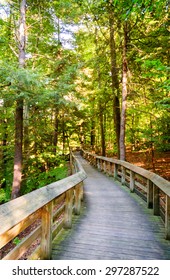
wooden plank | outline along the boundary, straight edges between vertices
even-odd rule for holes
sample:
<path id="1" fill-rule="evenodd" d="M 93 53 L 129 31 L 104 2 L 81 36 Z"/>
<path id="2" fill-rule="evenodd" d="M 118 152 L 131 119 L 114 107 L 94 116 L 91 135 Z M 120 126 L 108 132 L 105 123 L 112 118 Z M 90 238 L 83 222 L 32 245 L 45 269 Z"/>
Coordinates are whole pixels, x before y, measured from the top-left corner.
<path id="1" fill-rule="evenodd" d="M 80 183 L 81 195 L 81 201 L 83 201 L 84 197 L 84 189 L 83 182 Z"/>
<path id="2" fill-rule="evenodd" d="M 134 192 L 135 186 L 135 173 L 134 172 L 130 170 L 130 191 L 133 192 Z"/>
<path id="3" fill-rule="evenodd" d="M 55 199 L 54 198 L 53 204 L 54 202 L 54 206 L 61 203 L 61 202 L 65 200 L 65 193 L 64 193 L 58 197 Z"/>
<path id="4" fill-rule="evenodd" d="M 142 190 L 146 193 L 147 193 L 147 187 L 146 187 L 140 183 L 136 181 L 135 182 L 135 186 Z"/>
<path id="5" fill-rule="evenodd" d="M 97 169 L 100 170 L 101 169 L 100 166 L 100 160 L 96 158 L 97 164 Z"/>
<path id="6" fill-rule="evenodd" d="M 72 219 L 73 203 L 73 189 L 69 189 L 66 193 L 65 209 L 64 220 L 64 228 L 67 229 L 71 228 L 72 226 Z"/>
<path id="7" fill-rule="evenodd" d="M 170 240 L 170 197 L 166 195 L 166 202 L 165 206 L 166 204 L 165 213 L 165 238 L 168 240 Z"/>
<path id="8" fill-rule="evenodd" d="M 159 215 L 159 188 L 155 185 L 153 185 L 153 214 L 155 215 Z"/>
<path id="9" fill-rule="evenodd" d="M 62 220 L 60 221 L 54 225 L 52 232 L 52 241 L 55 237 L 56 239 L 56 237 L 60 232 L 63 228 L 64 224 L 64 220 Z"/>
<path id="10" fill-rule="evenodd" d="M 80 215 L 81 207 L 81 194 L 82 196 L 81 184 L 77 184 L 79 185 L 76 185 L 74 189 L 75 193 L 74 209 L 74 214 L 79 215 Z"/>
<path id="11" fill-rule="evenodd" d="M 4 246 L 18 235 L 24 230 L 28 227 L 34 222 L 41 217 L 41 212 L 39 209 L 38 211 L 31 215 L 21 222 L 6 232 L 4 234 L 0 235 L 0 248 L 2 248 Z"/>
<path id="12" fill-rule="evenodd" d="M 65 208 L 65 204 L 64 204 L 59 207 L 61 208 L 58 208 L 55 212 L 54 214 L 53 212 L 53 222 L 55 222 L 59 217 L 63 212 L 64 214 Z"/>
<path id="13" fill-rule="evenodd" d="M 3 260 L 15 260 L 20 258 L 27 250 L 36 239 L 40 237 L 41 231 L 41 226 L 40 226 L 37 228 L 28 236 L 16 247 L 3 258 Z"/>
<path id="14" fill-rule="evenodd" d="M 117 180 L 118 176 L 118 166 L 115 162 L 114 167 L 114 179 Z"/>
<path id="15" fill-rule="evenodd" d="M 114 171 L 113 168 L 113 164 L 114 163 L 110 162 L 110 166 L 109 173 L 110 176 L 113 176 Z"/>
<path id="16" fill-rule="evenodd" d="M 41 247 L 40 244 L 30 256 L 28 256 L 27 260 L 40 260 L 41 258 Z"/>
<path id="17" fill-rule="evenodd" d="M 51 258 L 52 242 L 52 232 L 53 216 L 52 201 L 42 208 L 42 224 L 41 241 L 41 254 L 42 252 L 41 258 L 45 260 L 49 260 Z"/>
<path id="18" fill-rule="evenodd" d="M 126 181 L 125 177 L 126 175 L 126 170 L 122 165 L 121 170 L 121 181 L 122 185 L 125 185 Z"/>
<path id="19" fill-rule="evenodd" d="M 147 207 L 149 208 L 153 208 L 153 184 L 148 178 L 147 183 Z"/>

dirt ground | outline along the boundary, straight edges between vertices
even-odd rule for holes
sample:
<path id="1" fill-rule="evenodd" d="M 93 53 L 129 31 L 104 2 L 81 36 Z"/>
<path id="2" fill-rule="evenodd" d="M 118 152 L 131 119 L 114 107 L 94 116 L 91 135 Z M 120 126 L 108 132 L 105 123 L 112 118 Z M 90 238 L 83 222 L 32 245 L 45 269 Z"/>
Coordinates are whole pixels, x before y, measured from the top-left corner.
<path id="1" fill-rule="evenodd" d="M 150 151 L 137 151 L 135 152 L 127 151 L 126 158 L 127 161 L 141 167 L 153 172 L 157 174 L 170 181 L 170 151 L 168 152 L 154 152 L 154 161 L 152 161 L 152 155 Z"/>

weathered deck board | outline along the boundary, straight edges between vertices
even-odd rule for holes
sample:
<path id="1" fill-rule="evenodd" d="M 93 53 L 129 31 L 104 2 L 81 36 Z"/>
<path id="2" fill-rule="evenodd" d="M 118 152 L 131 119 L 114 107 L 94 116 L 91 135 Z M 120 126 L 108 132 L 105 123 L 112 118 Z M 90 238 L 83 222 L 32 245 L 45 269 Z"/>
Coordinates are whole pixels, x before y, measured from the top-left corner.
<path id="1" fill-rule="evenodd" d="M 170 259 L 170 241 L 164 240 L 164 226 L 160 218 L 152 215 L 152 210 L 146 208 L 146 204 L 134 194 L 130 194 L 128 190 L 112 179 L 101 173 L 92 167 L 83 159 L 79 158 L 88 176 L 84 183 L 85 195 L 84 204 L 84 208 L 80 218 L 75 218 L 72 229 L 68 231 L 64 231 L 59 240 L 54 240 L 52 255 L 52 259 L 82 259 L 86 260 L 115 259 Z"/>

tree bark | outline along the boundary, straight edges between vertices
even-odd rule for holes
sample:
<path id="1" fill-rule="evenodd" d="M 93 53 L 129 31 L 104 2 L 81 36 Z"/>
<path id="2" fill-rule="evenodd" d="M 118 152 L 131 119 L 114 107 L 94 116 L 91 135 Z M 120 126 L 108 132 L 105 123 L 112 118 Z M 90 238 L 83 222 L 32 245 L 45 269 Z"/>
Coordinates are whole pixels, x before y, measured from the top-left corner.
<path id="1" fill-rule="evenodd" d="M 29 157 L 29 106 L 27 102 L 24 104 L 23 111 L 23 123 L 24 121 L 23 125 L 24 127 L 23 126 L 24 132 L 24 156 L 28 161 Z"/>
<path id="2" fill-rule="evenodd" d="M 93 120 L 91 120 L 91 148 L 93 152 L 95 149 L 95 121 Z"/>
<path id="3" fill-rule="evenodd" d="M 54 128 L 54 132 L 53 147 L 54 145 L 53 151 L 55 155 L 56 153 L 56 149 L 58 141 L 58 134 L 59 120 L 59 110 L 57 106 L 55 109 L 55 113 Z"/>
<path id="4" fill-rule="evenodd" d="M 105 142 L 105 133 L 104 124 L 103 113 L 102 102 L 99 97 L 98 105 L 99 111 L 99 118 L 100 128 L 101 144 L 101 150 L 102 156 L 105 156 L 105 149 L 106 151 Z M 96 65 L 98 85 L 99 93 L 101 89 L 102 88 L 101 71 L 100 66 L 100 62 L 97 62 Z M 98 31 L 96 27 L 95 32 L 95 43 L 96 51 L 96 55 L 99 56 L 98 43 Z"/>
<path id="5" fill-rule="evenodd" d="M 100 125 L 101 141 L 101 150 L 102 156 L 105 156 L 106 152 L 105 137 L 105 132 L 104 121 L 103 112 L 100 100 L 99 102 L 99 113 Z"/>
<path id="6" fill-rule="evenodd" d="M 120 135 L 120 160 L 125 160 L 126 158 L 126 151 L 125 140 L 126 122 L 126 117 L 127 99 L 127 93 L 128 95 L 127 86 L 127 74 L 128 70 L 127 63 L 127 50 L 128 32 L 127 21 L 124 25 L 124 39 L 123 50 L 123 54 L 122 59 L 123 57 L 123 64 L 122 62 L 123 67 L 122 72 L 122 101 L 121 112 L 121 116 Z"/>
<path id="7" fill-rule="evenodd" d="M 1 186 L 5 188 L 6 187 L 7 171 L 7 140 L 8 136 L 7 131 L 7 125 L 8 127 L 7 119 L 3 119 L 5 120 L 2 120 L 3 133 L 2 144 L 2 162 L 3 178 L 3 182 Z M 5 107 L 5 101 L 4 103 L 4 109 Z"/>
<path id="8" fill-rule="evenodd" d="M 120 152 L 120 147 L 119 143 L 120 135 L 120 104 L 119 100 L 120 94 L 119 83 L 118 72 L 117 63 L 116 48 L 114 30 L 114 15 L 112 9 L 112 7 L 109 7 L 109 12 L 108 10 L 109 15 L 109 19 L 110 37 L 110 47 L 111 67 L 111 71 L 112 85 L 111 85 L 113 97 L 113 102 L 114 120 L 115 132 L 116 136 L 117 150 L 117 155 L 119 158 Z"/>
<path id="9" fill-rule="evenodd" d="M 11 198 L 13 199 L 19 196 L 20 192 L 22 176 L 22 154 L 23 126 L 23 101 L 22 99 L 18 99 L 16 104 L 15 123 L 15 145 L 14 164 L 14 169 L 13 178 L 12 191 Z"/>
<path id="10" fill-rule="evenodd" d="M 15 142 L 14 161 L 13 182 L 12 187 L 12 191 L 11 198 L 13 199 L 19 196 L 20 192 L 22 176 L 22 153 L 23 133 L 23 98 L 19 96 L 18 97 L 16 102 L 15 123 Z M 26 34 L 25 36 L 26 28 L 26 0 L 21 0 L 20 3 L 20 14 L 19 35 L 19 67 L 24 69 L 25 65 L 25 54 Z M 18 95 L 20 95 L 20 92 L 18 92 Z"/>

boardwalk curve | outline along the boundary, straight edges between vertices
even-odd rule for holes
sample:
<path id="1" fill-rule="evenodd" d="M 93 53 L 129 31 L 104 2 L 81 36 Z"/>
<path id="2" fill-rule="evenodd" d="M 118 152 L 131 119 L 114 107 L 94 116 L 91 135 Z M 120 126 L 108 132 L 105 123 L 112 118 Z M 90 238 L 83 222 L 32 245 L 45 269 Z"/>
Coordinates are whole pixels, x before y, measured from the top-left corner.
<path id="1" fill-rule="evenodd" d="M 87 174 L 88 178 L 84 182 L 84 199 L 83 210 L 81 216 L 75 219 L 71 230 L 63 232 L 59 239 L 53 241 L 52 259 L 56 260 L 75 259 L 79 260 L 84 259 L 84 260 L 125 259 L 170 259 L 170 241 L 164 240 L 164 226 L 159 216 L 153 216 L 151 210 L 146 208 L 145 202 L 134 194 L 130 194 L 128 190 L 117 182 L 93 168 L 87 161 L 78 156 L 78 158 Z"/>

